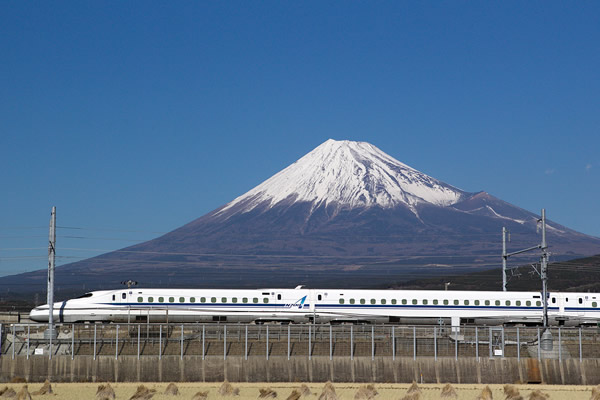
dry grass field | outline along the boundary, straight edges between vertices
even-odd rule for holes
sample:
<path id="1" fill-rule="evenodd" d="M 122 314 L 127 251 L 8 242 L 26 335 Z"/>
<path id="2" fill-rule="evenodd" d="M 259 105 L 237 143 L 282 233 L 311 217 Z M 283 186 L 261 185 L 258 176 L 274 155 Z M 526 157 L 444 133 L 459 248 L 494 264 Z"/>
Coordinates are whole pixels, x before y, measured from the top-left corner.
<path id="1" fill-rule="evenodd" d="M 223 395 L 224 392 L 232 393 L 232 387 L 224 391 L 221 383 L 175 383 L 178 395 L 171 395 L 165 393 L 169 383 L 110 383 L 117 399 L 131 399 L 140 385 L 144 385 L 151 393 L 138 392 L 138 400 L 151 398 L 155 400 L 170 399 L 193 399 L 197 400 L 229 398 L 233 400 L 255 400 L 260 398 L 284 400 L 339 400 L 401 400 L 456 399 L 461 400 L 483 398 L 479 397 L 486 385 L 462 384 L 451 385 L 444 390 L 444 385 L 426 384 L 418 385 L 417 394 L 408 394 L 411 384 L 374 384 L 376 395 L 364 385 L 348 383 L 333 383 L 334 392 L 321 397 L 325 384 L 307 384 L 311 394 L 303 397 L 300 383 L 230 383 L 235 391 L 239 390 L 239 395 Z M 520 398 L 535 400 L 554 399 L 587 400 L 592 397 L 592 386 L 525 385 L 510 385 L 519 392 L 507 397 L 504 391 L 504 385 L 489 385 L 494 400 L 516 400 Z M 100 383 L 52 383 L 53 394 L 34 394 L 44 386 L 40 383 L 29 383 L 27 389 L 33 399 L 62 399 L 69 400 L 113 398 L 109 397 L 96 396 Z M 0 385 L 0 393 L 7 387 L 14 390 L 12 397 L 9 393 L 0 394 L 0 399 L 9 398 L 16 399 L 24 384 L 11 383 Z M 546 396 L 531 396 L 536 389 Z M 203 391 L 206 396 L 194 396 Z M 295 389 L 295 396 L 290 396 Z M 264 396 L 259 398 L 261 391 Z"/>

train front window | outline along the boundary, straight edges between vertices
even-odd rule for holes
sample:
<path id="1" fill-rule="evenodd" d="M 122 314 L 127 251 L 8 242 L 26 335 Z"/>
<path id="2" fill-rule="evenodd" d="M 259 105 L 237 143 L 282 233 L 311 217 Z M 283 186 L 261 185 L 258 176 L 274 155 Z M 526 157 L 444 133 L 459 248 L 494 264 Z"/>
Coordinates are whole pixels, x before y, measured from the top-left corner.
<path id="1" fill-rule="evenodd" d="M 92 297 L 93 295 L 93 293 L 86 293 L 78 297 L 77 298 L 77 299 L 84 298 Z"/>

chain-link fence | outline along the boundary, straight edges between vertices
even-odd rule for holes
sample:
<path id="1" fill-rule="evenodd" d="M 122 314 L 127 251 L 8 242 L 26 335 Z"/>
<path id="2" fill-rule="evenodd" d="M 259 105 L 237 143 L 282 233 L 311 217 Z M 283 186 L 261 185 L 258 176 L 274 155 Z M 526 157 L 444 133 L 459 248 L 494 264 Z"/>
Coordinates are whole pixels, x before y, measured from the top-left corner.
<path id="1" fill-rule="evenodd" d="M 413 357 L 454 357 L 485 357 L 544 358 L 567 359 L 600 358 L 600 329 L 554 327 L 548 330 L 552 336 L 544 335 L 544 328 L 470 326 L 453 327 L 445 326 L 362 325 L 289 325 L 222 324 L 56 324 L 52 335 L 47 325 L 33 324 L 0 324 L 1 357 L 69 355 L 74 358 L 79 355 L 98 356 L 171 356 L 232 357 L 313 357 L 346 358 L 363 357 Z"/>

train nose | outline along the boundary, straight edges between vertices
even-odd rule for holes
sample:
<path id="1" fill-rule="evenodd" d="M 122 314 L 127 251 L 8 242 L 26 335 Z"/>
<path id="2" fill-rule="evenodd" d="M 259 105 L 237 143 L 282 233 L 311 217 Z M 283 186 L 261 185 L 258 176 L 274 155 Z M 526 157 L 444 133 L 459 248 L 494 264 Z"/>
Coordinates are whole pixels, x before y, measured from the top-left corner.
<path id="1" fill-rule="evenodd" d="M 48 306 L 47 305 L 43 306 L 37 307 L 31 310 L 29 315 L 29 319 L 36 322 L 48 322 L 49 317 L 49 313 Z"/>

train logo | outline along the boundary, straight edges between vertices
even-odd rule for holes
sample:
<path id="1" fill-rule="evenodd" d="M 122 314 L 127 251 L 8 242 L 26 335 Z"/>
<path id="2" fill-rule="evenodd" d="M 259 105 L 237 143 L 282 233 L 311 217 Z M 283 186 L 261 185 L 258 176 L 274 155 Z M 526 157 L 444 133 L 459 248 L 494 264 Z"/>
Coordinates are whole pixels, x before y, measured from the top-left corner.
<path id="1" fill-rule="evenodd" d="M 285 308 L 294 308 L 303 309 L 305 301 L 307 296 L 305 295 L 294 303 L 284 305 Z"/>

